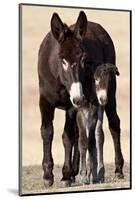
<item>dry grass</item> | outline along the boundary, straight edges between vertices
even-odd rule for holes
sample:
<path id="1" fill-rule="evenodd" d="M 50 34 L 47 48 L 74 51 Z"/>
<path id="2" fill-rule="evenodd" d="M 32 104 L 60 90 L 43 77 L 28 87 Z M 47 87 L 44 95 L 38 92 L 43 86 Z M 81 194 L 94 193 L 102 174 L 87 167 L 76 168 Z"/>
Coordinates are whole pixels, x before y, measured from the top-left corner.
<path id="1" fill-rule="evenodd" d="M 75 183 L 71 185 L 73 186 L 64 188 L 60 180 L 61 180 L 62 176 L 61 171 L 62 166 L 60 166 L 56 165 L 54 168 L 54 178 L 55 178 L 53 186 L 48 189 L 45 188 L 43 183 L 42 174 L 43 172 L 41 166 L 31 166 L 23 167 L 22 180 L 22 193 L 25 194 L 44 193 L 62 192 L 77 191 L 82 191 L 87 190 L 91 191 L 96 190 L 110 189 L 123 188 L 128 188 L 130 187 L 129 164 L 127 163 L 125 163 L 124 168 L 124 175 L 125 175 L 124 179 L 116 180 L 115 181 L 114 174 L 114 165 L 112 164 L 107 164 L 106 167 L 106 174 L 105 183 L 103 184 L 91 184 L 87 186 L 83 186 L 81 185 L 80 176 L 78 175 L 76 179 L 76 183 Z"/>

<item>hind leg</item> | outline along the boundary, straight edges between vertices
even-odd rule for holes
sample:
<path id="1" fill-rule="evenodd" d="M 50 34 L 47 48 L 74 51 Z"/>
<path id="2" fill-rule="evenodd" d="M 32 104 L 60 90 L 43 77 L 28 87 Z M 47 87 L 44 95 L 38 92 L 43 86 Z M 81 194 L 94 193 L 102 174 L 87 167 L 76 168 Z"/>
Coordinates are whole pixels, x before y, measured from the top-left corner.
<path id="1" fill-rule="evenodd" d="M 123 173 L 123 169 L 124 161 L 123 156 L 121 150 L 120 133 L 120 121 L 119 117 L 117 113 L 116 106 L 116 98 L 115 96 L 116 82 L 112 82 L 113 84 L 111 90 L 108 95 L 108 102 L 106 106 L 105 105 L 105 109 L 109 124 L 109 128 L 113 139 L 115 154 L 115 174 L 117 178 L 122 178 L 124 177 Z"/>

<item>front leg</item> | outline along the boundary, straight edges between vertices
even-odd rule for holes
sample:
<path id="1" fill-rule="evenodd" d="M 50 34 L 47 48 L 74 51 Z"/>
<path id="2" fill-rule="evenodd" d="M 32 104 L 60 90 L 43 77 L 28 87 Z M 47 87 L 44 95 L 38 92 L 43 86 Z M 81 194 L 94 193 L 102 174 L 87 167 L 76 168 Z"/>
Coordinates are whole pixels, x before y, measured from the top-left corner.
<path id="1" fill-rule="evenodd" d="M 54 180 L 53 173 L 52 174 L 53 166 L 52 149 L 53 131 L 53 123 L 52 123 L 54 115 L 54 109 L 43 96 L 40 96 L 40 104 L 41 118 L 42 122 L 41 127 L 41 134 L 43 141 L 43 159 L 42 163 L 44 174 L 43 176 L 45 187 L 48 187 L 52 185 Z"/>
<path id="2" fill-rule="evenodd" d="M 64 165 L 62 170 L 63 178 L 62 176 L 62 181 L 64 186 L 70 186 L 72 181 L 72 177 L 76 175 L 75 173 L 73 176 L 72 161 L 72 151 L 75 140 L 75 129 L 76 117 L 76 113 L 72 106 L 70 109 L 66 111 L 66 119 L 64 128 L 63 137 L 62 135 L 63 142 L 65 153 L 65 158 Z"/>
<path id="3" fill-rule="evenodd" d="M 72 161 L 72 178 L 71 176 L 72 182 L 75 182 L 75 176 L 78 174 L 79 170 L 79 166 L 80 156 L 78 144 L 78 138 L 79 136 L 77 124 L 75 122 L 75 136 L 74 147 Z"/>
<path id="4" fill-rule="evenodd" d="M 91 115 L 90 124 L 89 131 L 88 146 L 89 155 L 88 164 L 88 178 L 90 181 L 90 176 L 92 173 L 92 183 L 96 183 L 98 182 L 97 171 L 97 153 L 96 144 L 95 133 L 95 129 L 97 121 L 97 113 L 95 110 L 95 114 L 93 113 L 92 117 Z"/>
<path id="5" fill-rule="evenodd" d="M 85 184 L 89 184 L 89 181 L 87 177 L 87 171 L 86 158 L 86 154 L 88 147 L 88 143 L 87 132 L 86 128 L 88 120 L 88 110 L 84 109 L 82 109 L 78 111 L 77 116 L 77 124 L 79 131 L 79 136 L 78 143 L 80 155 L 80 173 L 82 182 L 85 186 Z"/>
<path id="6" fill-rule="evenodd" d="M 102 183 L 104 182 L 105 172 L 104 164 L 103 153 L 104 138 L 104 134 L 102 126 L 103 126 L 103 121 L 104 107 L 99 106 L 98 113 L 98 119 L 95 132 L 96 140 L 97 153 L 98 167 L 98 181 Z"/>
<path id="7" fill-rule="evenodd" d="M 80 159 L 80 173 L 82 182 L 85 186 L 85 184 L 89 184 L 89 181 L 87 175 L 87 171 L 86 158 L 86 154 L 88 146 L 88 140 L 86 135 L 86 131 L 84 130 L 80 130 L 79 133 L 79 143 Z"/>

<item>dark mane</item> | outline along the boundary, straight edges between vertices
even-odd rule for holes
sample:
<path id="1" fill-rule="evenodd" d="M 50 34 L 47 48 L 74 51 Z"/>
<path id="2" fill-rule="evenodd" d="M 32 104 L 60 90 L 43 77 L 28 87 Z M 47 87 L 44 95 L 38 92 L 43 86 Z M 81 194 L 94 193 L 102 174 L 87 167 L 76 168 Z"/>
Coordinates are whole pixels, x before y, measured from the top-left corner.
<path id="1" fill-rule="evenodd" d="M 74 34 L 72 30 L 70 30 L 68 26 L 64 23 L 63 31 L 60 36 L 59 41 L 61 43 L 68 38 L 74 37 L 73 36 Z"/>

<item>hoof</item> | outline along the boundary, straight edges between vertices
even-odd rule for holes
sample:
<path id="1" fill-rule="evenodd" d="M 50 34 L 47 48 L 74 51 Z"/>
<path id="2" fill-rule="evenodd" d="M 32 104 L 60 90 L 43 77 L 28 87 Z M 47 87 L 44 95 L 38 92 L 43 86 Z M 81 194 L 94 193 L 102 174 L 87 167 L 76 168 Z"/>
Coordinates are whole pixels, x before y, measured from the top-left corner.
<path id="1" fill-rule="evenodd" d="M 53 185 L 53 179 L 44 179 L 44 186 L 47 188 Z"/>
<path id="2" fill-rule="evenodd" d="M 82 178 L 82 184 L 85 185 L 89 185 L 90 184 L 90 180 L 86 177 L 87 178 Z"/>
<path id="3" fill-rule="evenodd" d="M 62 186 L 65 187 L 70 187 L 71 185 L 71 180 L 61 180 Z"/>
<path id="4" fill-rule="evenodd" d="M 104 183 L 105 182 L 104 177 L 100 178 L 99 178 L 97 183 Z"/>
<path id="5" fill-rule="evenodd" d="M 100 183 L 97 177 L 96 179 L 94 179 L 92 180 L 92 184 L 96 184 Z"/>
<path id="6" fill-rule="evenodd" d="M 124 178 L 124 174 L 122 173 L 116 173 L 114 179 L 123 179 Z"/>
<path id="7" fill-rule="evenodd" d="M 98 173 L 98 182 L 100 183 L 104 183 L 105 179 L 104 177 L 105 175 L 105 171 L 104 167 L 100 169 Z"/>
<path id="8" fill-rule="evenodd" d="M 76 180 L 74 176 L 71 177 L 71 182 L 74 183 L 75 183 Z"/>

